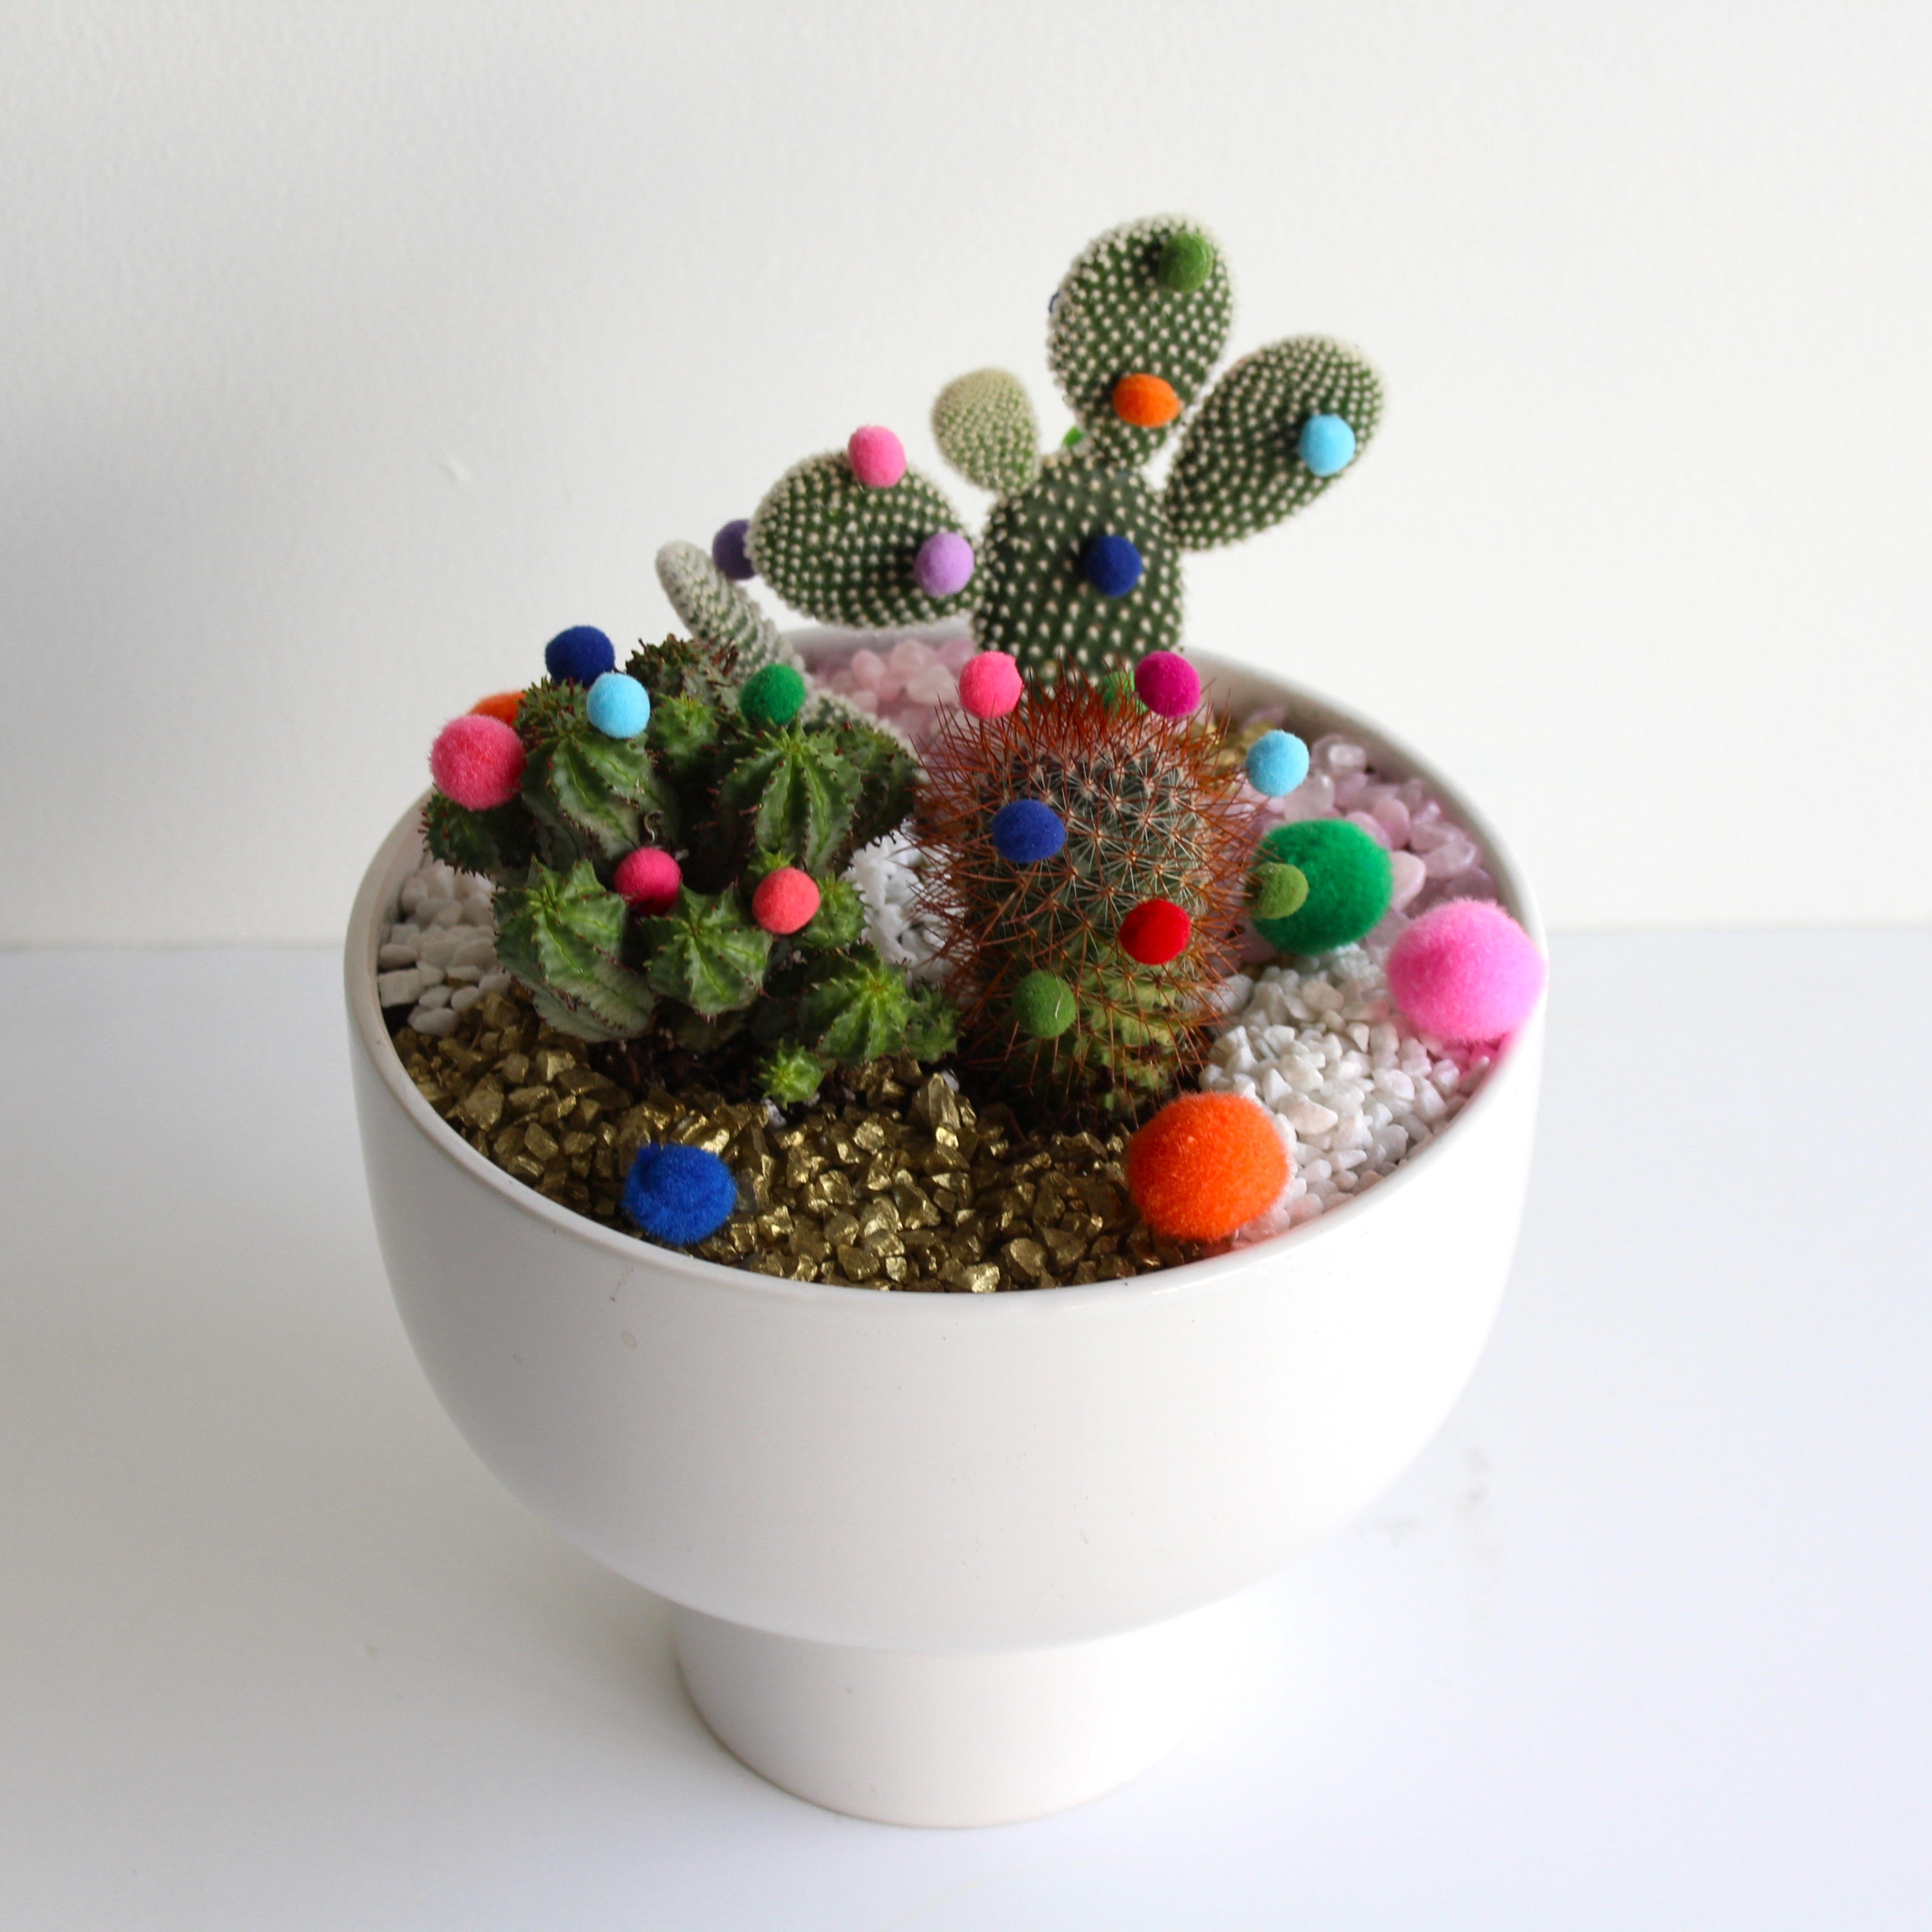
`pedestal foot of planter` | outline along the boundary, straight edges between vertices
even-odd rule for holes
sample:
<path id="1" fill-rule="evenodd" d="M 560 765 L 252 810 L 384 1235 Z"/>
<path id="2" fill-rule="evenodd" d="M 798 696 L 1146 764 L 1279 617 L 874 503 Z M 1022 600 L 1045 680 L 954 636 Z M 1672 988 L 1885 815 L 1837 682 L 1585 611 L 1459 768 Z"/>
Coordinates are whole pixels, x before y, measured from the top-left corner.
<path id="1" fill-rule="evenodd" d="M 962 1826 L 1016 1822 L 1068 1808 L 1124 1785 L 1164 1756 L 1189 1729 L 1204 1695 L 1204 1612 L 1124 1635 L 1055 1648 L 992 1654 L 932 1654 L 860 1648 L 783 1637 L 674 1606 L 674 1643 L 688 1690 L 714 1735 L 741 1761 L 775 1784 L 816 1804 L 858 1817 L 904 1825 Z"/>

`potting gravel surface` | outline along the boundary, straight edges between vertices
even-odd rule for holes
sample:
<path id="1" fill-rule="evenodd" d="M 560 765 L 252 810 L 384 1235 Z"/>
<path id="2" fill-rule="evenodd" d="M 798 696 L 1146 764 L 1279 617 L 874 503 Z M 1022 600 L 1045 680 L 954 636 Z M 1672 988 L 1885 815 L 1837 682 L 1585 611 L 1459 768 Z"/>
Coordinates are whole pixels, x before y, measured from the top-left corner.
<path id="1" fill-rule="evenodd" d="M 489 883 L 432 862 L 406 880 L 379 955 L 378 995 L 386 1009 L 410 1008 L 397 1046 L 427 1098 L 481 1151 L 532 1186 L 609 1225 L 634 1233 L 619 1205 L 625 1171 L 644 1139 L 683 1138 L 724 1155 L 748 1192 L 746 1209 L 697 1252 L 705 1258 L 798 1279 L 979 1291 L 1120 1277 L 1205 1252 L 1156 1241 L 1126 1201 L 1119 1166 L 1124 1134 L 1021 1139 L 1003 1108 L 978 1118 L 950 1084 L 911 1067 L 856 1084 L 785 1126 L 763 1100 L 733 1104 L 700 1090 L 634 1092 L 593 1070 L 585 1044 L 541 1023 L 494 956 Z M 1293 1180 L 1280 1203 L 1234 1236 L 1234 1246 L 1275 1237 L 1364 1193 L 1443 1130 L 1480 1085 L 1493 1052 L 1449 1046 L 1418 1030 L 1391 1005 L 1384 968 L 1390 946 L 1413 916 L 1448 898 L 1496 897 L 1480 850 L 1420 781 L 1382 778 L 1361 745 L 1336 734 L 1316 740 L 1304 786 L 1280 800 L 1250 795 L 1262 829 L 1302 818 L 1346 816 L 1390 849 L 1396 888 L 1389 915 L 1362 941 L 1313 960 L 1279 960 L 1251 930 L 1245 970 L 1228 982 L 1224 1018 L 1198 1085 L 1250 1096 L 1268 1110 L 1293 1160 Z M 896 832 L 861 850 L 848 872 L 868 907 L 868 938 L 914 981 L 940 976 L 935 936 L 920 920 L 914 848 Z M 916 639 L 862 655 L 937 688 L 957 668 Z M 959 1129 L 931 1115 L 963 1109 L 970 1153 L 962 1169 L 933 1135 Z M 1232 736 L 1237 751 L 1283 718 L 1272 710 L 1251 716 Z M 908 1157 L 902 1178 L 879 1166 L 873 1128 Z M 904 722 L 929 731 L 934 712 L 915 708 Z"/>

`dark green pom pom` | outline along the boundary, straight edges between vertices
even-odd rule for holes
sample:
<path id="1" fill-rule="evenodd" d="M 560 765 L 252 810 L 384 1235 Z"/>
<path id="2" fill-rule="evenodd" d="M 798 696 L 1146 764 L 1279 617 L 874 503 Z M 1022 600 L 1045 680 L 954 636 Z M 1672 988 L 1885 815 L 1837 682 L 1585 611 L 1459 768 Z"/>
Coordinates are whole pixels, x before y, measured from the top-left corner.
<path id="1" fill-rule="evenodd" d="M 806 692 L 802 675 L 790 664 L 776 662 L 764 666 L 748 680 L 740 694 L 740 708 L 746 721 L 759 729 L 779 728 L 791 722 L 802 709 Z"/>
<path id="2" fill-rule="evenodd" d="M 1024 1031 L 1037 1038 L 1052 1039 L 1065 1033 L 1073 1024 L 1076 1009 L 1073 993 L 1064 980 L 1044 970 L 1035 970 L 1022 977 L 1013 992 L 1012 1004 L 1016 1021 Z"/>
<path id="3" fill-rule="evenodd" d="M 1193 231 L 1181 231 L 1171 236 L 1162 248 L 1158 273 L 1163 287 L 1178 293 L 1190 292 L 1203 286 L 1213 269 L 1214 258 L 1213 246 L 1204 236 Z"/>
<path id="4" fill-rule="evenodd" d="M 1379 922 L 1388 908 L 1394 886 L 1388 852 L 1369 833 L 1345 820 L 1314 819 L 1278 826 L 1263 839 L 1259 860 L 1298 868 L 1305 875 L 1308 894 L 1298 910 L 1284 917 L 1256 916 L 1255 924 L 1263 938 L 1282 952 L 1306 955 L 1324 952 L 1361 938 Z"/>

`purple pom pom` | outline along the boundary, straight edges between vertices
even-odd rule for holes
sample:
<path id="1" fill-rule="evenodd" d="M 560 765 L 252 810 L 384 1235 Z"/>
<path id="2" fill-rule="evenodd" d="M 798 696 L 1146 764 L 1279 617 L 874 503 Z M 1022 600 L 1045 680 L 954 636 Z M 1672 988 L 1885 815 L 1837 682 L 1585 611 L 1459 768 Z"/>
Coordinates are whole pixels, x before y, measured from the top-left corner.
<path id="1" fill-rule="evenodd" d="M 928 537 L 920 546 L 915 560 L 914 575 L 921 590 L 934 598 L 949 598 L 963 589 L 973 575 L 976 562 L 971 544 L 963 536 L 952 531 L 940 530 Z"/>
<path id="2" fill-rule="evenodd" d="M 714 536 L 710 549 L 712 561 L 722 574 L 734 583 L 748 580 L 757 575 L 746 548 L 748 519 L 735 519 L 723 525 Z"/>

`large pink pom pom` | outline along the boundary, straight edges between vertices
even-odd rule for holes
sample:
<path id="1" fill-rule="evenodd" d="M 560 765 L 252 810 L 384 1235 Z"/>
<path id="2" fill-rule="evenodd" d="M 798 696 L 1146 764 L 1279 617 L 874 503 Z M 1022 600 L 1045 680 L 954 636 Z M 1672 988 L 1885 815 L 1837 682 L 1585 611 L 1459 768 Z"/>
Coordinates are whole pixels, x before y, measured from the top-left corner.
<path id="1" fill-rule="evenodd" d="M 1194 710 L 1201 699 L 1201 684 L 1198 674 L 1186 660 L 1174 652 L 1159 650 L 1147 652 L 1136 665 L 1134 676 L 1136 692 L 1148 710 L 1160 716 L 1172 718 L 1185 716 Z"/>
<path id="2" fill-rule="evenodd" d="M 500 718 L 484 714 L 471 713 L 450 720 L 436 736 L 430 756 L 430 773 L 436 788 L 458 806 L 472 811 L 487 811 L 507 802 L 518 793 L 525 763 L 525 752 L 516 731 Z"/>
<path id="3" fill-rule="evenodd" d="M 890 429 L 878 426 L 864 426 L 854 431 L 848 441 L 847 453 L 856 479 L 868 488 L 887 488 L 896 484 L 905 473 L 908 462 L 901 440 Z"/>
<path id="4" fill-rule="evenodd" d="M 1023 680 L 1014 657 L 1005 652 L 988 650 L 970 658 L 960 671 L 958 687 L 958 702 L 969 716 L 983 719 L 1004 716 L 1016 707 L 1023 690 Z"/>
<path id="5" fill-rule="evenodd" d="M 795 867 L 782 867 L 764 877 L 754 892 L 752 908 L 754 919 L 762 928 L 774 934 L 785 935 L 800 931 L 816 914 L 820 904 L 820 890 L 808 874 Z"/>
<path id="6" fill-rule="evenodd" d="M 1400 1011 L 1421 1030 L 1447 1042 L 1470 1043 L 1495 1041 L 1514 1031 L 1532 1012 L 1546 982 L 1546 963 L 1527 934 L 1500 907 L 1486 902 L 1455 899 L 1436 906 L 1418 917 L 1396 940 L 1387 963 L 1389 992 Z"/>
<path id="7" fill-rule="evenodd" d="M 616 890 L 633 909 L 650 916 L 668 912 L 676 901 L 681 884 L 681 868 L 671 854 L 656 848 L 643 848 L 632 851 L 618 864 L 613 878 Z"/>

